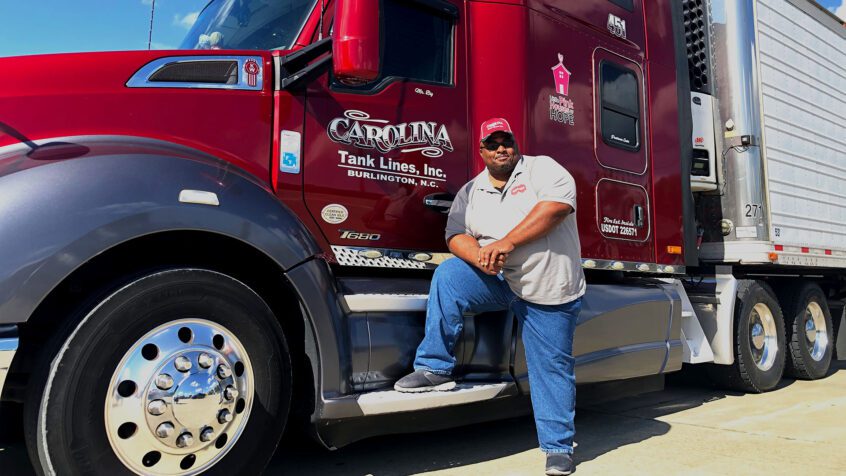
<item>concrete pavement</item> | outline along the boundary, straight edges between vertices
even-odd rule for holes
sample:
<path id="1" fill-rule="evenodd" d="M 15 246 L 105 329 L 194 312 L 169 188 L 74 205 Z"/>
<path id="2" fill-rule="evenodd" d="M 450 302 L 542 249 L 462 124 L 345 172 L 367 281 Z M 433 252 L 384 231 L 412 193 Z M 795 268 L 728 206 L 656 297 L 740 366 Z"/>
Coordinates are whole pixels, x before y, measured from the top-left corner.
<path id="1" fill-rule="evenodd" d="M 831 376 L 815 382 L 784 380 L 779 390 L 762 395 L 734 394 L 688 384 L 671 384 L 664 391 L 602 404 L 580 406 L 577 411 L 577 475 L 759 475 L 770 474 L 815 475 L 846 475 L 846 362 L 836 362 Z M 421 474 L 436 476 L 470 475 L 537 476 L 543 474 L 544 457 L 536 448 L 536 437 L 532 419 L 528 417 L 426 434 L 380 437 L 357 443 L 331 453 L 314 448 L 299 448 L 286 454 L 280 450 L 267 471 L 268 475 L 368 475 L 379 476 Z"/>
<path id="2" fill-rule="evenodd" d="M 836 362 L 831 376 L 816 382 L 784 380 L 779 390 L 761 395 L 734 394 L 688 384 L 672 384 L 664 391 L 602 404 L 580 406 L 577 411 L 577 475 L 747 475 L 780 474 L 846 475 L 846 362 Z M 533 420 L 528 417 L 429 433 L 389 436 L 369 439 L 332 452 L 289 438 L 272 461 L 266 475 L 369 475 L 378 476 L 419 474 L 443 476 L 450 475 L 543 475 L 544 456 L 537 450 Z M 0 473 L 5 476 L 29 475 L 25 450 L 19 445 L 0 447 Z"/>

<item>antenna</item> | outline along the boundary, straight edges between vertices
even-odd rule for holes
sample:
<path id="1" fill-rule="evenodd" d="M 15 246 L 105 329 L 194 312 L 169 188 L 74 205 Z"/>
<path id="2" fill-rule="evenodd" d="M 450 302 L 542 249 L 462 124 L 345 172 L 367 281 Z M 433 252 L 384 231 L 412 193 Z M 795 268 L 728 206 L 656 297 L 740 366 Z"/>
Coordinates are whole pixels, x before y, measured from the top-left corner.
<path id="1" fill-rule="evenodd" d="M 154 14 L 155 8 L 155 0 L 152 0 L 151 7 L 150 25 L 149 29 L 148 44 L 148 50 L 152 49 L 151 48 L 151 44 L 153 29 Z"/>

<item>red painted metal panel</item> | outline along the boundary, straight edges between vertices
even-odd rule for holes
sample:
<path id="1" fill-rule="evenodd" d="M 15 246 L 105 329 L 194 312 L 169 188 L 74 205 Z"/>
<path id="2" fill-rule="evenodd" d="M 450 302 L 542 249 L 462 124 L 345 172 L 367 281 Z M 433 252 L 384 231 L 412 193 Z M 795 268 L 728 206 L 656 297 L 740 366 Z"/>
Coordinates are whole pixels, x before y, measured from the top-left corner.
<path id="1" fill-rule="evenodd" d="M 21 74 L 0 74 L 0 123 L 31 140 L 73 135 L 121 135 L 147 137 L 178 143 L 201 150 L 237 165 L 266 182 L 270 183 L 270 138 L 272 115 L 272 87 L 270 53 L 256 51 L 143 51 L 26 56 L 0 59 L 0 71 L 16 71 Z M 138 69 L 156 58 L 188 55 L 246 55 L 263 57 L 264 91 L 235 91 L 204 89 L 129 88 L 124 85 Z M 17 142 L 16 138 L 8 134 L 0 134 L 0 146 Z"/>
<path id="2" fill-rule="evenodd" d="M 528 12 L 527 42 L 524 48 L 526 60 L 519 82 L 508 90 L 525 90 L 524 102 L 528 125 L 525 130 L 524 152 L 530 155 L 548 155 L 559 161 L 575 178 L 578 195 L 577 216 L 583 257 L 587 258 L 647 262 L 653 262 L 654 252 L 650 237 L 645 242 L 603 237 L 597 222 L 597 186 L 604 178 L 632 184 L 650 190 L 650 176 L 643 173 L 645 166 L 645 154 L 637 155 L 640 174 L 603 167 L 596 158 L 594 123 L 597 117 L 595 110 L 594 52 L 598 47 L 626 57 L 638 59 L 642 56 L 636 45 L 621 41 L 607 31 L 585 23 L 571 16 L 545 9 Z M 571 73 L 567 96 L 558 92 L 553 71 L 559 64 L 559 54 L 563 56 L 562 64 Z M 471 91 L 478 86 L 477 74 L 471 73 L 474 81 Z M 644 207 L 644 214 L 649 215 L 649 209 Z M 491 36 L 499 33 L 491 30 Z"/>
<path id="3" fill-rule="evenodd" d="M 456 193 L 468 180 L 468 162 L 478 156 L 477 147 L 468 147 L 471 141 L 466 118 L 467 86 L 463 3 L 456 2 L 459 13 L 454 45 L 455 59 L 454 85 L 437 85 L 413 81 L 396 80 L 379 89 L 367 92 L 346 90 L 336 85 L 331 87 L 326 75 L 309 86 L 306 96 L 302 179 L 306 206 L 327 243 L 338 245 L 425 250 L 447 250 L 443 235 L 447 216 L 424 205 L 424 197 L 432 193 L 445 192 Z M 432 124 L 436 134 L 444 133 L 450 142 L 401 144 L 397 137 L 401 133 L 411 137 L 421 123 Z M 353 139 L 352 130 L 371 130 L 387 139 L 379 144 Z M 332 205 L 345 207 L 349 216 L 340 221 L 322 216 L 323 209 Z M 357 235 L 345 235 L 343 231 L 354 231 Z"/>
<path id="4" fill-rule="evenodd" d="M 643 10 L 647 47 L 647 60 L 646 64 L 649 113 L 649 131 L 651 139 L 651 171 L 652 179 L 651 200 L 653 208 L 656 262 L 663 264 L 684 265 L 683 256 L 666 253 L 667 246 L 683 245 L 683 218 L 681 188 L 682 173 L 681 166 L 681 146 L 679 132 L 678 94 L 676 79 L 676 67 L 687 67 L 675 63 L 675 41 L 673 33 L 670 2 L 678 0 L 645 0 Z"/>
<path id="5" fill-rule="evenodd" d="M 472 154 L 470 176 L 475 176 L 485 167 L 478 153 L 479 133 L 476 129 L 487 119 L 493 117 L 505 117 L 514 131 L 517 140 L 527 154 L 538 153 L 526 147 L 530 131 L 528 127 L 525 86 L 528 70 L 527 66 L 526 39 L 529 29 L 527 10 L 521 6 L 470 2 L 467 7 L 468 53 L 469 81 L 468 85 L 470 137 Z M 548 70 L 543 70 L 544 74 L 552 77 Z M 507 31 L 503 30 L 502 25 L 507 25 Z M 554 66 L 554 60 L 548 66 Z"/>
<path id="6" fill-rule="evenodd" d="M 596 224 L 604 238 L 641 242 L 650 238 L 651 225 L 648 214 L 644 213 L 642 221 L 638 223 L 636 208 L 641 206 L 641 210 L 648 210 L 649 204 L 647 191 L 644 187 L 602 178 L 596 188 L 597 205 Z"/>
<path id="7" fill-rule="evenodd" d="M 644 43 L 644 31 L 640 13 L 641 9 L 640 0 L 634 0 L 634 8 L 631 12 L 607 0 L 527 0 L 527 5 L 532 9 L 542 14 L 568 18 L 582 25 L 587 30 L 597 34 L 606 35 L 613 41 L 637 50 L 642 50 Z M 609 35 L 608 24 L 609 14 L 613 14 L 625 22 L 626 30 L 626 38 L 622 40 Z"/>

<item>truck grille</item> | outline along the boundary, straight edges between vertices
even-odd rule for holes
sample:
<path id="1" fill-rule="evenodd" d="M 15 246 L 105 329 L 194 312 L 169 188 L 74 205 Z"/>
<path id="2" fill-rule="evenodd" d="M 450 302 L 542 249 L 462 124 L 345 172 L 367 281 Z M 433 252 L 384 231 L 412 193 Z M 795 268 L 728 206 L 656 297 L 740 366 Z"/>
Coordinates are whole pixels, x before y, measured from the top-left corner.
<path id="1" fill-rule="evenodd" d="M 710 47 L 711 41 L 709 23 L 709 14 L 710 0 L 683 0 L 683 10 L 686 45 L 691 88 L 695 92 L 713 94 L 713 90 L 711 74 Z"/>

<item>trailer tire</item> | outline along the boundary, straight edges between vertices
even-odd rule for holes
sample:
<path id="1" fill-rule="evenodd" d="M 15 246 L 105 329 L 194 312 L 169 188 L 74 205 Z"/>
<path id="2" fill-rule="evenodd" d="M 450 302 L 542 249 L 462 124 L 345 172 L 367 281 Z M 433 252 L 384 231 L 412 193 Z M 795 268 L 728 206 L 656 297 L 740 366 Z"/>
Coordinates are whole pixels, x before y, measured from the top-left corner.
<path id="1" fill-rule="evenodd" d="M 260 474 L 277 447 L 289 413 L 292 381 L 290 357 L 281 327 L 262 298 L 240 281 L 213 271 L 197 269 L 173 269 L 150 274 L 127 284 L 93 306 L 79 311 L 69 331 L 55 337 L 51 351 L 46 351 L 34 375 L 25 410 L 25 435 L 30 458 L 38 474 L 220 474 Z"/>
<path id="2" fill-rule="evenodd" d="M 771 287 L 764 282 L 749 280 L 743 280 L 738 283 L 734 322 L 734 340 L 735 356 L 733 365 L 714 365 L 709 367 L 709 375 L 718 385 L 739 391 L 761 393 L 774 389 L 781 380 L 785 365 L 785 343 L 784 320 L 781 307 Z"/>
<path id="3" fill-rule="evenodd" d="M 827 375 L 832 358 L 834 339 L 832 319 L 825 294 L 816 283 L 807 283 L 797 288 L 786 298 L 784 302 L 788 357 L 786 363 L 785 374 L 799 379 L 812 380 L 819 379 Z"/>

